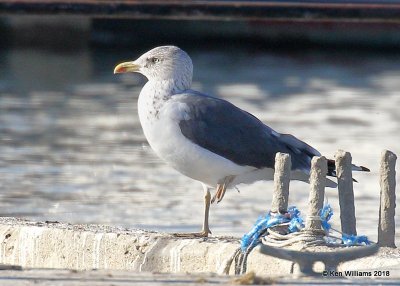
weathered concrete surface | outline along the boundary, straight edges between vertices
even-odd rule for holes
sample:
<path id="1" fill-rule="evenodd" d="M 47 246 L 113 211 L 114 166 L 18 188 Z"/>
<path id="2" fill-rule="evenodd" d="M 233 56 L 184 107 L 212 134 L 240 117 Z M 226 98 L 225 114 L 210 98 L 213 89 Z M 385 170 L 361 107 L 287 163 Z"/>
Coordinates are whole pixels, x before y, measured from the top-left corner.
<path id="1" fill-rule="evenodd" d="M 222 273 L 228 260 L 239 246 L 239 239 L 230 237 L 189 239 L 173 237 L 169 234 L 96 225 L 74 225 L 59 223 L 30 222 L 13 218 L 0 218 L 0 263 L 33 268 L 56 268 L 81 270 L 100 269 L 132 270 L 137 272 L 152 271 L 166 273 L 189 273 L 207 272 Z M 249 260 L 249 269 L 256 268 L 264 272 L 261 261 L 265 258 L 256 251 L 253 258 Z M 290 263 L 284 263 L 288 274 L 290 268 Z M 276 264 L 281 266 L 276 258 Z"/>
<path id="2" fill-rule="evenodd" d="M 220 276 L 209 274 L 186 275 L 180 274 L 171 275 L 167 274 L 157 274 L 148 272 L 140 273 L 134 273 L 126 271 L 112 271 L 108 270 L 84 271 L 58 270 L 42 269 L 26 269 L 22 271 L 8 270 L 0 271 L 0 285 L 4 286 L 13 285 L 11 286 L 30 285 L 49 285 L 53 286 L 58 285 L 78 286 L 85 285 L 112 286 L 129 285 L 150 285 L 154 286 L 163 285 L 216 285 L 226 284 L 232 280 L 232 277 L 224 276 Z"/>
<path id="3" fill-rule="evenodd" d="M 104 269 L 109 270 L 128 270 L 134 272 L 189 273 L 218 273 L 222 274 L 228 260 L 239 246 L 238 238 L 225 237 L 198 239 L 186 239 L 173 237 L 169 234 L 96 225 L 73 225 L 61 223 L 53 223 L 33 222 L 12 218 L 0 218 L 0 264 L 16 265 L 29 268 L 58 268 L 76 270 Z M 378 255 L 358 260 L 344 264 L 343 269 L 349 270 L 368 269 L 392 269 L 390 279 L 397 273 L 399 279 L 400 271 L 400 251 L 396 249 L 384 248 Z M 293 263 L 275 258 L 260 254 L 256 248 L 249 256 L 247 269 L 261 275 L 276 277 L 290 275 Z M 229 271 L 233 274 L 233 266 Z"/>
<path id="4" fill-rule="evenodd" d="M 282 153 L 278 152 L 276 155 L 275 160 L 274 185 L 271 207 L 271 212 L 280 212 L 287 211 L 288 206 L 289 192 L 290 179 L 291 165 L 291 159 L 289 154 Z"/>
<path id="5" fill-rule="evenodd" d="M 319 212 L 323 206 L 325 191 L 327 168 L 327 161 L 325 157 L 321 156 L 322 157 L 313 157 L 311 162 L 310 183 L 309 206 L 306 222 L 306 229 L 311 230 L 321 230 L 321 221 L 319 217 Z"/>
<path id="6" fill-rule="evenodd" d="M 356 224 L 355 210 L 354 197 L 353 182 L 352 173 L 352 158 L 350 153 L 342 150 L 338 150 L 335 155 L 336 167 L 336 171 L 338 183 L 339 201 L 340 209 L 341 231 L 347 234 L 357 235 Z"/>
<path id="7" fill-rule="evenodd" d="M 379 245 L 383 246 L 392 247 L 396 247 L 395 242 L 395 219 L 396 197 L 396 163 L 397 157 L 392 151 L 384 150 L 381 155 L 380 178 L 380 205 L 379 214 L 378 237 L 378 241 Z"/>
<path id="8" fill-rule="evenodd" d="M 323 277 L 311 278 L 304 277 L 301 279 L 290 277 L 271 278 L 250 273 L 238 277 L 230 276 L 224 276 L 207 273 L 197 274 L 165 274 L 146 272 L 140 273 L 136 273 L 125 271 L 112 271 L 108 270 L 84 271 L 59 270 L 49 269 L 25 269 L 21 271 L 15 270 L 4 270 L 0 272 L 0 285 L 5 286 L 45 285 L 58 286 L 91 286 L 96 285 L 101 286 L 144 285 L 142 286 L 179 285 L 201 285 L 205 286 L 218 285 L 319 285 L 398 285 L 399 280 L 391 278 L 384 279 L 380 278 L 372 279 L 368 277 L 352 278 L 345 278 L 341 277 L 328 279 Z"/>

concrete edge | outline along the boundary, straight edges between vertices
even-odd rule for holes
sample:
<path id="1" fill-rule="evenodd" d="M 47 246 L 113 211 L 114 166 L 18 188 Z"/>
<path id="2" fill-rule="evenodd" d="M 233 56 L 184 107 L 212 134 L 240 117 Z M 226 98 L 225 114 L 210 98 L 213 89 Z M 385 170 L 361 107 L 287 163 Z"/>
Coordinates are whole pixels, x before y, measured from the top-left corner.
<path id="1" fill-rule="evenodd" d="M 101 269 L 108 270 L 127 270 L 137 272 L 181 273 L 214 273 L 223 274 L 229 260 L 239 246 L 239 239 L 230 237 L 218 237 L 189 239 L 185 238 L 177 238 L 169 234 L 133 229 L 122 228 L 99 225 L 76 225 L 54 222 L 35 222 L 12 218 L 0 218 L 0 264 L 16 265 L 25 268 L 49 268 L 79 270 Z M 391 271 L 390 279 L 400 274 L 400 250 L 391 248 L 382 248 L 376 255 L 344 263 L 339 269 L 354 270 L 378 269 Z M 261 254 L 256 248 L 249 256 L 247 269 L 259 275 L 275 277 L 280 276 L 286 276 L 292 272 L 292 262 L 282 260 Z M 233 265 L 228 273 L 234 274 Z"/>

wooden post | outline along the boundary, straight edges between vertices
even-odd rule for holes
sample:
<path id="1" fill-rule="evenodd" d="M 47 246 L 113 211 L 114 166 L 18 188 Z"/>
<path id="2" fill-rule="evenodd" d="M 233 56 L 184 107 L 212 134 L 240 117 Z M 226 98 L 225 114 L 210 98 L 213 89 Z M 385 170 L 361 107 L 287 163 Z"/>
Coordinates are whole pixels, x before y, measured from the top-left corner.
<path id="1" fill-rule="evenodd" d="M 274 186 L 272 201 L 271 212 L 278 212 L 282 213 L 286 212 L 288 207 L 289 190 L 291 167 L 291 160 L 290 155 L 278 152 L 276 155 L 275 160 Z"/>
<path id="2" fill-rule="evenodd" d="M 355 208 L 354 199 L 353 183 L 352 172 L 352 158 L 350 153 L 342 150 L 338 150 L 335 155 L 335 161 L 338 184 L 339 202 L 340 207 L 340 211 L 341 229 L 343 233 L 354 235 L 357 235 L 356 226 Z"/>
<path id="3" fill-rule="evenodd" d="M 309 206 L 306 223 L 306 230 L 321 230 L 321 221 L 319 217 L 319 212 L 323 207 L 325 188 L 326 184 L 327 164 L 327 159 L 322 156 L 320 157 L 313 157 L 311 164 L 310 183 Z"/>
<path id="4" fill-rule="evenodd" d="M 380 204 L 379 215 L 378 238 L 378 244 L 381 246 L 392 247 L 396 248 L 395 241 L 395 216 L 396 196 L 395 192 L 396 184 L 396 173 L 395 168 L 397 156 L 393 153 L 387 150 L 384 150 L 381 155 L 380 176 Z"/>

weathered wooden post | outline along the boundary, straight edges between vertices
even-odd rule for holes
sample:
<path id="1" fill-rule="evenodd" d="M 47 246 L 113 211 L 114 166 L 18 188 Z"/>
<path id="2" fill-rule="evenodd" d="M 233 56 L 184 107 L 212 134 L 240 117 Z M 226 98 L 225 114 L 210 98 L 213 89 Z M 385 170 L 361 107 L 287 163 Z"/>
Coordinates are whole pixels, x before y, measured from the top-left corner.
<path id="1" fill-rule="evenodd" d="M 340 211 L 341 229 L 343 233 L 355 235 L 357 234 L 356 227 L 356 218 L 355 214 L 354 193 L 353 189 L 352 166 L 352 158 L 350 153 L 342 150 L 338 150 L 335 155 L 336 175 L 337 173 L 338 187 L 339 199 Z"/>
<path id="2" fill-rule="evenodd" d="M 395 168 L 397 156 L 393 152 L 386 150 L 384 150 L 381 155 L 380 174 L 380 204 L 379 215 L 378 238 L 378 242 L 379 246 L 396 247 L 395 242 L 395 218 L 396 196 L 395 192 L 396 184 L 396 173 Z"/>
<path id="3" fill-rule="evenodd" d="M 311 164 L 310 183 L 309 206 L 307 217 L 305 230 L 313 231 L 317 231 L 321 230 L 321 222 L 319 212 L 323 207 L 324 198 L 326 182 L 327 166 L 327 159 L 322 156 L 320 157 L 313 157 Z"/>
<path id="4" fill-rule="evenodd" d="M 282 213 L 286 212 L 288 207 L 289 189 L 290 180 L 291 164 L 291 159 L 289 154 L 282 153 L 278 152 L 276 155 L 275 160 L 274 186 L 272 201 L 271 212 L 277 212 Z"/>

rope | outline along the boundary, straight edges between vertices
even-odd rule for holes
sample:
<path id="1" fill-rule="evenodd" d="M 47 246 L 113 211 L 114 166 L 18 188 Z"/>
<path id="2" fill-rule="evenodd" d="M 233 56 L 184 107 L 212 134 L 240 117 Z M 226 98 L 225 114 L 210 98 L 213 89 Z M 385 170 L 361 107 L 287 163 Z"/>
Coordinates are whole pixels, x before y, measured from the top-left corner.
<path id="1" fill-rule="evenodd" d="M 304 222 L 300 215 L 300 211 L 295 207 L 289 207 L 287 213 L 277 213 L 269 212 L 263 217 L 259 217 L 252 229 L 248 233 L 243 236 L 240 248 L 236 250 L 230 262 L 226 267 L 228 272 L 231 264 L 235 259 L 235 274 L 242 274 L 246 273 L 247 267 L 247 259 L 252 250 L 260 243 L 270 246 L 277 247 L 285 247 L 300 243 L 303 245 L 301 251 L 311 246 L 331 245 L 340 246 L 367 245 L 371 244 L 366 236 L 349 235 L 332 228 L 329 222 L 333 214 L 333 210 L 329 204 L 325 204 L 323 208 L 319 211 L 319 216 L 307 216 L 307 220 L 319 220 L 323 229 L 319 232 L 310 232 L 304 231 Z M 333 236 L 331 231 L 341 234 L 341 237 Z"/>

